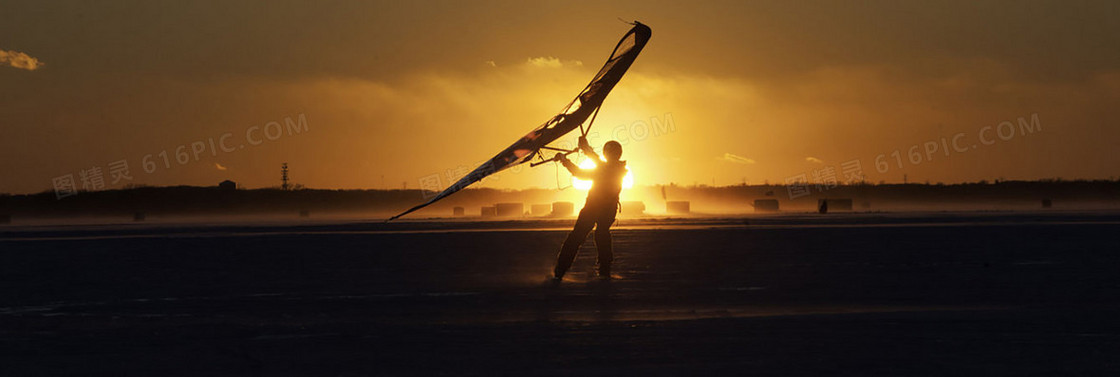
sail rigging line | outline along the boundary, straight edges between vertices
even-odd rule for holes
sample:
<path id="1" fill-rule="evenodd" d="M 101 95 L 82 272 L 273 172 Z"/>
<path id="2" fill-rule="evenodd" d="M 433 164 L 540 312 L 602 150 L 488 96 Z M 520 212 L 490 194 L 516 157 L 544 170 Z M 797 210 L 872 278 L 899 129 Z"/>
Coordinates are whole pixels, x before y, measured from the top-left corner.
<path id="1" fill-rule="evenodd" d="M 580 127 L 581 131 L 581 136 L 585 138 L 587 134 L 590 130 L 602 106 L 598 106 L 595 110 L 589 122 L 587 123 L 586 130 L 585 130 L 583 125 L 581 123 Z"/>

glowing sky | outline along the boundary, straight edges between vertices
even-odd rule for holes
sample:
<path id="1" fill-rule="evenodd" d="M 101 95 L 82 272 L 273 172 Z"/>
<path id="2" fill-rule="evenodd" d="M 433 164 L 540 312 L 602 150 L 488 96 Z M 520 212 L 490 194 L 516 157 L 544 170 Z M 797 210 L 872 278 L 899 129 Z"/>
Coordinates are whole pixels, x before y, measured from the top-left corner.
<path id="1" fill-rule="evenodd" d="M 625 139 L 625 158 L 635 170 L 635 184 L 703 184 L 779 183 L 802 174 L 809 180 L 833 170 L 842 181 L 844 166 L 858 160 L 867 181 L 972 181 L 984 179 L 1105 178 L 1117 176 L 1120 109 L 1120 2 L 1000 2 L 661 2 L 370 2 L 108 1 L 5 1 L 0 7 L 0 47 L 10 58 L 0 65 L 0 192 L 23 193 L 52 189 L 52 179 L 100 167 L 109 189 L 131 184 L 166 185 L 212 185 L 229 178 L 248 188 L 279 185 L 279 164 L 289 162 L 294 182 L 317 188 L 416 188 L 424 177 L 453 175 L 484 160 L 559 111 L 588 81 L 628 27 L 616 19 L 640 20 L 654 29 L 650 44 L 605 103 L 596 123 L 596 147 L 611 138 Z M 555 187 L 555 170 L 548 166 L 503 173 L 484 187 Z M 126 160 L 132 180 L 110 181 L 110 163 Z"/>

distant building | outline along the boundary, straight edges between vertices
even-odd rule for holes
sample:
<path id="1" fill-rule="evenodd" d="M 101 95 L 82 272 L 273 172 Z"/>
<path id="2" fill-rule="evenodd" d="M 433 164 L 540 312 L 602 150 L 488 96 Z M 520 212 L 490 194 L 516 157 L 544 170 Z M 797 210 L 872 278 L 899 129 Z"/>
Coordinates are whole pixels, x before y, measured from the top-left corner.
<path id="1" fill-rule="evenodd" d="M 453 216 L 460 217 L 465 215 L 465 208 L 460 206 L 457 206 L 453 208 Z"/>
<path id="2" fill-rule="evenodd" d="M 779 201 L 775 199 L 756 199 L 754 202 L 754 208 L 755 212 L 779 212 Z"/>
<path id="3" fill-rule="evenodd" d="M 551 213 L 552 207 L 550 204 L 532 204 L 530 208 L 530 212 L 532 216 L 546 216 Z"/>
<path id="4" fill-rule="evenodd" d="M 495 207 L 496 213 L 497 216 L 506 217 L 519 217 L 524 215 L 524 203 L 497 203 Z"/>
<path id="5" fill-rule="evenodd" d="M 223 191 L 232 191 L 236 190 L 236 184 L 234 181 L 228 180 L 224 180 L 218 184 L 219 189 Z"/>
<path id="6" fill-rule="evenodd" d="M 634 216 L 638 216 L 643 215 L 646 208 L 645 204 L 640 201 L 625 201 L 620 203 L 621 211 L 622 215 Z"/>
<path id="7" fill-rule="evenodd" d="M 690 213 L 690 201 L 667 201 L 666 204 L 666 209 L 668 213 L 673 214 L 686 214 Z"/>
<path id="8" fill-rule="evenodd" d="M 552 205 L 552 216 L 569 216 L 573 215 L 574 211 L 574 203 L 561 201 L 562 202 L 554 202 Z"/>
<path id="9" fill-rule="evenodd" d="M 826 213 L 829 211 L 853 211 L 853 203 L 852 199 L 818 199 L 818 212 L 822 213 Z"/>

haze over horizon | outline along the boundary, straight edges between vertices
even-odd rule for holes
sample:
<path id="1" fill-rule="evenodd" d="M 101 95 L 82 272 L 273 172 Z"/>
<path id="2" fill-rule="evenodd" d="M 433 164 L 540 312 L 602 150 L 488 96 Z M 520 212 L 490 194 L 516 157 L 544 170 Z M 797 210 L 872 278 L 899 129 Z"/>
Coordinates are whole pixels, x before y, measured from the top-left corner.
<path id="1" fill-rule="evenodd" d="M 0 6 L 7 20 L 0 24 L 0 193 L 29 193 L 50 190 L 54 179 L 71 174 L 81 189 L 81 174 L 95 168 L 103 175 L 102 190 L 126 185 L 213 185 L 228 178 L 246 187 L 278 186 L 280 163 L 290 164 L 294 183 L 321 188 L 417 188 L 426 177 L 438 176 L 444 186 L 557 113 L 593 76 L 627 27 L 616 18 L 641 21 L 654 29 L 651 42 L 605 102 L 592 130 L 596 149 L 609 139 L 621 139 L 636 185 L 705 183 L 719 185 L 849 178 L 855 160 L 868 182 L 958 182 L 999 179 L 1113 179 L 1120 159 L 1115 153 L 1120 79 L 1120 2 L 1005 1 L 917 3 L 889 2 L 710 2 L 684 4 L 664 1 L 580 2 L 268 2 L 111 1 L 93 3 L 77 1 L 13 1 Z M 524 167 L 484 181 L 478 187 L 555 188 L 555 167 Z M 125 160 L 130 180 L 109 175 Z"/>

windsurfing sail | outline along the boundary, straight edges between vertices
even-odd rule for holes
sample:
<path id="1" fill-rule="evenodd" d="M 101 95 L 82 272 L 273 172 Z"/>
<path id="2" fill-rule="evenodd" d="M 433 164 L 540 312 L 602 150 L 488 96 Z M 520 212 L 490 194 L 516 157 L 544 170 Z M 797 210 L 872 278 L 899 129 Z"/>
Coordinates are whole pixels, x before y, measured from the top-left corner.
<path id="1" fill-rule="evenodd" d="M 547 145 L 578 127 L 585 135 L 591 124 L 586 129 L 582 126 L 589 118 L 593 120 L 605 98 L 626 72 L 651 37 L 651 29 L 647 26 L 635 21 L 632 27 L 618 43 L 605 64 L 586 87 L 558 114 L 527 134 L 456 182 L 425 202 L 389 219 L 391 221 L 432 204 L 490 175 L 511 167 L 527 162 L 541 154 L 540 149 L 556 150 L 567 153 L 575 152 L 548 147 Z"/>

